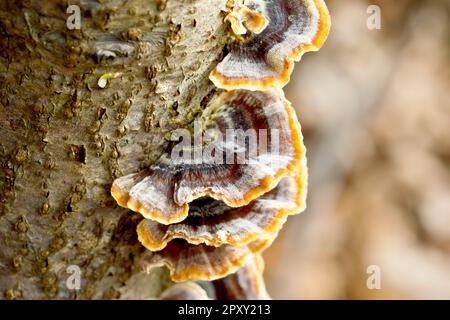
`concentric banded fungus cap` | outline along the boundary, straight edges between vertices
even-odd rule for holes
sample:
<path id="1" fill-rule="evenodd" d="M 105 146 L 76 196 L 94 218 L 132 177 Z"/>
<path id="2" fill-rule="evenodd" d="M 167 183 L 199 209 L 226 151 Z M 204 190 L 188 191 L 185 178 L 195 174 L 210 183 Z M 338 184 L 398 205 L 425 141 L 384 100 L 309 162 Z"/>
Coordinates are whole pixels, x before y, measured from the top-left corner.
<path id="1" fill-rule="evenodd" d="M 266 300 L 271 299 L 267 292 L 262 274 L 264 269 L 264 262 L 260 254 L 256 254 L 253 258 L 248 261 L 245 266 L 241 268 L 236 272 L 222 279 L 216 280 L 212 282 L 215 294 L 215 299 L 220 300 Z"/>
<path id="2" fill-rule="evenodd" d="M 153 165 L 146 170 L 119 178 L 114 181 L 111 192 L 118 204 L 140 213 L 146 218 L 151 219 L 163 224 L 170 224 L 180 222 L 188 216 L 189 203 L 196 199 L 206 196 L 223 201 L 227 206 L 238 207 L 246 205 L 258 197 L 274 188 L 285 175 L 294 173 L 303 163 L 305 150 L 298 121 L 295 112 L 280 90 L 272 90 L 264 92 L 240 91 L 219 93 L 205 109 L 201 119 L 194 124 L 193 145 L 189 131 L 187 136 L 182 134 L 182 142 L 176 144 Z M 205 138 L 198 144 L 198 137 Z M 181 136 L 181 132 L 177 132 L 177 137 Z"/>
<path id="3" fill-rule="evenodd" d="M 293 69 L 293 61 L 299 61 L 304 52 L 319 50 L 327 38 L 330 26 L 330 19 L 328 11 L 323 0 L 245 0 L 244 5 L 263 14 L 268 19 L 268 25 L 259 33 L 254 33 L 242 40 L 235 41 L 230 45 L 228 54 L 211 73 L 210 78 L 217 87 L 229 90 L 235 89 L 262 90 L 269 88 L 280 88 L 287 84 Z M 242 30 L 239 26 L 239 19 L 235 18 L 236 12 L 231 16 L 227 16 L 233 30 Z"/>
<path id="4" fill-rule="evenodd" d="M 210 246 L 220 246 L 225 244 L 238 245 L 243 245 L 262 237 L 266 237 L 279 231 L 290 214 L 297 214 L 305 208 L 307 172 L 305 160 L 303 167 L 299 169 L 296 176 L 287 176 L 282 179 L 276 188 L 256 199 L 246 206 L 235 208 L 228 207 L 223 202 L 209 198 L 198 199 L 191 203 L 188 217 L 180 223 L 168 225 L 163 225 L 148 219 L 141 221 L 137 228 L 139 240 L 149 249 L 153 251 L 161 250 L 172 240 L 178 238 L 183 239 L 192 244 L 199 244 L 203 243 Z"/>
<path id="5" fill-rule="evenodd" d="M 178 283 L 173 285 L 169 288 L 164 291 L 160 296 L 160 300 L 210 300 L 206 291 L 202 287 L 197 284 L 193 282 L 186 282 L 182 283 Z"/>
<path id="6" fill-rule="evenodd" d="M 166 265 L 170 271 L 171 279 L 176 282 L 180 282 L 190 280 L 215 280 L 226 276 L 234 272 L 245 263 L 254 254 L 262 251 L 267 248 L 271 244 L 275 237 L 268 239 L 263 239 L 255 241 L 243 246 L 238 246 L 224 245 L 220 247 L 207 246 L 202 244 L 198 245 L 192 245 L 183 240 L 172 240 L 163 250 L 156 252 L 148 252 L 144 258 L 143 265 L 146 270 L 156 267 Z"/>

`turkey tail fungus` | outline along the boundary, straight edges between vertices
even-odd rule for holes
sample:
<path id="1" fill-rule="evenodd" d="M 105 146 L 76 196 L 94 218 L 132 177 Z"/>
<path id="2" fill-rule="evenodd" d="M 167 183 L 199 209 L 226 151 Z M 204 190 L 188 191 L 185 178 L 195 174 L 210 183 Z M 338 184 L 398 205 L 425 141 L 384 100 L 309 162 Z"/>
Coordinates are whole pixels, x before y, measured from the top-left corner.
<path id="1" fill-rule="evenodd" d="M 211 81 L 219 88 L 230 90 L 236 89 L 257 90 L 266 90 L 270 88 L 282 88 L 288 83 L 293 69 L 294 62 L 299 61 L 304 53 L 319 50 L 327 38 L 330 27 L 330 17 L 326 6 L 323 0 L 244 0 L 244 6 L 250 8 L 241 13 L 242 9 L 234 10 L 227 16 L 233 31 L 240 35 L 247 31 L 241 20 L 246 21 L 248 14 L 248 10 L 259 12 L 268 22 L 264 29 L 256 28 L 259 32 L 251 32 L 246 37 L 237 37 L 237 40 L 229 45 L 229 53 L 225 57 L 210 74 Z M 236 4 L 240 9 L 242 5 Z"/>
<path id="2" fill-rule="evenodd" d="M 281 91 L 252 92 L 241 90 L 221 93 L 214 98 L 204 111 L 202 117 L 194 124 L 192 140 L 190 130 L 177 130 L 173 135 L 183 140 L 173 146 L 171 150 L 161 156 L 157 162 L 143 171 L 116 179 L 112 187 L 112 194 L 118 204 L 140 213 L 146 218 L 166 225 L 183 221 L 188 215 L 190 201 L 207 196 L 224 202 L 227 206 L 238 207 L 246 205 L 256 198 L 273 189 L 285 175 L 291 174 L 304 164 L 305 149 L 299 123 L 294 110 Z"/>
<path id="3" fill-rule="evenodd" d="M 230 0 L 227 5 L 225 21 L 230 27 L 234 41 L 229 46 L 229 52 L 210 74 L 210 79 L 217 88 L 200 116 L 185 128 L 171 132 L 169 146 L 156 162 L 140 171 L 115 179 L 111 192 L 119 205 L 140 213 L 145 217 L 137 226 L 138 239 L 148 251 L 141 262 L 145 271 L 157 266 L 167 266 L 173 282 L 207 280 L 214 299 L 271 299 L 266 291 L 262 275 L 264 265 L 261 254 L 274 240 L 289 216 L 303 211 L 306 206 L 307 180 L 306 152 L 299 122 L 294 110 L 281 89 L 289 80 L 295 63 L 305 52 L 318 50 L 326 40 L 330 26 L 330 19 L 324 0 Z M 208 299 L 206 291 L 196 283 L 188 282 L 170 287 L 161 295 L 161 299 Z"/>
<path id="4" fill-rule="evenodd" d="M 267 292 L 262 274 L 264 269 L 264 261 L 260 254 L 255 254 L 253 258 L 248 261 L 244 266 L 237 271 L 221 279 L 205 283 L 206 282 L 198 283 L 189 281 L 175 284 L 171 286 L 160 295 L 160 299 L 165 300 L 208 300 L 212 299 L 219 300 L 268 300 L 270 297 Z"/>

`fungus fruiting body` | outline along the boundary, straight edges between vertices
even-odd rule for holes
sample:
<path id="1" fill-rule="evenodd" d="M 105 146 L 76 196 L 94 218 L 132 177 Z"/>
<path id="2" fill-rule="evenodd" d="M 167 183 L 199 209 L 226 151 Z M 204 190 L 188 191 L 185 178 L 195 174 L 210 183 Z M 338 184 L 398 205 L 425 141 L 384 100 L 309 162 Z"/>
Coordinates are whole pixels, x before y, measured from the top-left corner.
<path id="1" fill-rule="evenodd" d="M 257 240 L 246 245 L 241 246 L 223 245 L 219 247 L 208 246 L 203 244 L 195 245 L 190 244 L 186 241 L 177 239 L 170 242 L 163 250 L 155 252 L 148 252 L 145 257 L 143 263 L 143 267 L 147 270 L 156 267 L 165 265 L 169 268 L 172 281 L 179 282 L 190 280 L 206 280 L 210 281 L 222 278 L 230 274 L 235 272 L 242 266 L 255 254 L 261 252 L 270 245 L 277 235 L 275 235 L 270 238 Z"/>
<path id="2" fill-rule="evenodd" d="M 145 270 L 164 265 L 169 268 L 171 279 L 176 282 L 203 280 L 209 281 L 216 299 L 269 299 L 262 276 L 264 264 L 260 253 L 271 244 L 290 215 L 299 213 L 305 209 L 307 178 L 306 158 L 301 129 L 294 110 L 280 89 L 288 82 L 294 64 L 305 52 L 318 50 L 326 40 L 330 25 L 330 19 L 324 0 L 228 0 L 226 20 L 235 35 L 226 56 L 209 75 L 215 86 L 224 90 L 216 92 L 198 119 L 184 129 L 175 130 L 166 138 L 170 141 L 166 152 L 152 165 L 139 172 L 126 175 L 115 180 L 110 191 L 119 205 L 140 213 L 145 217 L 137 226 L 138 240 L 148 249 L 142 261 Z M 190 282 L 171 287 L 162 294 L 161 299 L 208 299 L 206 291 L 196 283 Z"/>
<path id="3" fill-rule="evenodd" d="M 172 146 L 170 151 L 162 155 L 156 163 L 141 172 L 124 176 L 115 180 L 111 192 L 118 204 L 140 213 L 146 218 L 166 225 L 183 221 L 188 215 L 189 203 L 196 199 L 207 196 L 224 202 L 227 206 L 238 207 L 246 205 L 258 197 L 274 188 L 284 176 L 296 172 L 303 164 L 305 151 L 298 121 L 295 112 L 280 90 L 273 90 L 262 92 L 255 92 L 239 90 L 218 94 L 205 109 L 200 120 L 195 122 L 193 135 L 187 130 L 175 133 L 178 140 L 181 136 L 183 140 Z"/>
<path id="4" fill-rule="evenodd" d="M 210 78 L 217 87 L 229 90 L 237 89 L 258 90 L 265 90 L 269 88 L 282 88 L 288 82 L 293 69 L 294 62 L 299 61 L 305 52 L 318 50 L 326 40 L 330 26 L 330 19 L 328 11 L 323 0 L 245 0 L 243 4 L 251 10 L 259 12 L 268 21 L 266 26 L 259 32 L 254 32 L 249 35 L 230 44 L 229 52 L 211 73 Z M 227 16 L 233 30 L 240 34 L 251 29 L 246 29 L 241 20 L 245 21 L 245 15 L 240 19 L 236 18 L 241 11 L 234 12 Z"/>
<path id="5" fill-rule="evenodd" d="M 233 31 L 236 35 L 242 35 L 247 33 L 247 31 L 257 34 L 261 33 L 267 26 L 269 22 L 266 16 L 262 13 L 251 9 L 245 5 L 240 3 L 234 3 L 233 6 L 232 11 L 226 16 L 225 20 L 230 22 L 231 27 Z"/>
<path id="6" fill-rule="evenodd" d="M 305 161 L 295 176 L 287 176 L 282 179 L 276 188 L 266 193 L 245 206 L 236 208 L 232 208 L 220 201 L 209 198 L 197 200 L 191 203 L 188 217 L 180 223 L 168 225 L 163 225 L 151 220 L 146 219 L 140 222 L 137 229 L 139 239 L 147 249 L 154 251 L 161 250 L 171 241 L 178 238 L 193 244 L 204 244 L 218 247 L 225 244 L 236 245 L 243 245 L 262 237 L 266 237 L 279 231 L 290 214 L 296 214 L 302 211 L 305 206 L 307 171 Z"/>
<path id="7" fill-rule="evenodd" d="M 264 262 L 260 254 L 255 254 L 245 265 L 236 272 L 218 280 L 213 281 L 212 284 L 214 288 L 215 296 L 216 300 L 268 300 L 270 297 L 266 290 L 265 283 L 263 278 Z"/>
<path id="8" fill-rule="evenodd" d="M 202 287 L 197 284 L 193 282 L 186 282 L 182 283 L 178 283 L 173 285 L 167 289 L 158 297 L 162 300 L 210 300 L 206 291 Z"/>
<path id="9" fill-rule="evenodd" d="M 212 299 L 219 300 L 266 300 L 271 298 L 267 292 L 263 277 L 264 262 L 260 254 L 256 254 L 246 262 L 246 264 L 235 272 L 223 278 L 207 283 L 202 283 L 203 287 L 201 285 L 191 281 L 179 283 L 173 285 L 167 289 L 160 295 L 160 299 L 165 300 L 208 300 Z"/>

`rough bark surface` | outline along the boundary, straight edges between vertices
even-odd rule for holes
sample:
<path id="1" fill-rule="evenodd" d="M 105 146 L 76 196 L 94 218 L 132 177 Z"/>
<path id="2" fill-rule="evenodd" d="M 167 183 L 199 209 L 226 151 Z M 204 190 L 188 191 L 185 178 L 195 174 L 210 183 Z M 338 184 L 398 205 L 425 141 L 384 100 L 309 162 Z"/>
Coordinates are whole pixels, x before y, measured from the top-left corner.
<path id="1" fill-rule="evenodd" d="M 198 109 L 205 105 L 214 88 L 208 79 L 209 73 L 223 55 L 225 28 L 221 12 L 227 0 L 113 0 L 49 1 L 33 0 L 10 1 L 0 0 L 0 291 L 0 297 L 8 299 L 21 298 L 31 299 L 44 298 L 72 299 L 111 298 L 150 298 L 158 293 L 165 278 L 159 270 L 144 275 L 139 267 L 139 259 L 144 250 L 137 240 L 135 226 L 142 217 L 116 205 L 109 192 L 113 178 L 134 172 L 157 158 L 165 147 L 165 134 L 187 123 Z M 69 30 L 65 22 L 70 15 L 65 11 L 70 3 L 81 6 L 81 30 Z M 69 290 L 66 285 L 69 265 L 81 267 L 81 290 Z M 110 73 L 115 75 L 102 90 L 97 83 L 101 76 Z"/>

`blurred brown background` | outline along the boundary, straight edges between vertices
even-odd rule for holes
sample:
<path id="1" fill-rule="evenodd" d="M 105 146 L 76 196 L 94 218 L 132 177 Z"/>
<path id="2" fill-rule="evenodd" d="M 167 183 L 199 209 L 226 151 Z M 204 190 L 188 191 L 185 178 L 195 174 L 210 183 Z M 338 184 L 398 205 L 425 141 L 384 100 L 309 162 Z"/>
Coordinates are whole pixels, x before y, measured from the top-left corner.
<path id="1" fill-rule="evenodd" d="M 291 217 L 273 246 L 265 253 L 266 263 L 265 276 L 269 293 L 276 299 L 384 299 L 400 298 L 409 299 L 426 298 L 450 299 L 450 58 L 450 0 L 383 0 L 375 1 L 353 0 L 327 0 L 333 23 L 328 41 L 319 53 L 307 53 L 297 67 L 285 94 L 296 108 L 304 131 L 310 174 L 308 208 L 301 216 Z M 369 30 L 366 25 L 367 9 L 370 4 L 380 5 L 382 17 L 382 30 Z M 379 266 L 381 273 L 381 290 L 369 290 L 366 285 L 369 265 Z"/>

